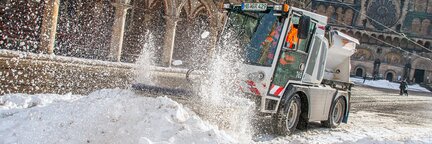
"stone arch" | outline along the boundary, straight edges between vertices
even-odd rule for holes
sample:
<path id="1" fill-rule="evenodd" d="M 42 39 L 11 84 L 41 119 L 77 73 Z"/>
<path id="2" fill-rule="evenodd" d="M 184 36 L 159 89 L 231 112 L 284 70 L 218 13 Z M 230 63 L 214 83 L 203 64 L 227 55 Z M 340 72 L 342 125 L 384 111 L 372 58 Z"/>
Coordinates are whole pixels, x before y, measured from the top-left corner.
<path id="1" fill-rule="evenodd" d="M 423 44 L 425 43 L 421 40 L 418 40 L 417 43 L 416 48 L 420 51 L 424 51 L 424 50 L 421 46 L 425 45 Z"/>
<path id="2" fill-rule="evenodd" d="M 352 57 L 357 60 L 361 60 L 368 61 L 375 59 L 375 58 L 371 50 L 363 48 L 358 48 L 360 49 L 357 49 L 355 53 L 354 53 Z"/>
<path id="3" fill-rule="evenodd" d="M 338 24 L 340 24 L 344 22 L 344 18 L 343 9 L 342 7 L 338 7 L 336 11 L 336 19 Z"/>
<path id="4" fill-rule="evenodd" d="M 421 32 L 421 22 L 419 18 L 415 18 L 415 20 L 414 18 L 411 24 L 411 31 L 418 34 Z"/>
<path id="5" fill-rule="evenodd" d="M 432 61 L 430 60 L 429 60 L 422 58 L 415 58 L 417 59 L 413 60 L 412 65 L 413 67 L 411 68 L 416 69 L 420 69 L 432 71 Z"/>
<path id="6" fill-rule="evenodd" d="M 354 70 L 355 74 L 354 75 L 358 77 L 364 77 L 367 72 L 366 71 L 365 67 L 364 67 L 360 65 L 356 66 Z"/>
<path id="7" fill-rule="evenodd" d="M 391 44 L 395 46 L 399 46 L 400 48 L 400 39 L 397 37 L 395 37 L 392 42 Z"/>
<path id="8" fill-rule="evenodd" d="M 355 32 L 354 36 L 356 36 L 354 37 L 360 40 L 361 40 L 362 36 L 361 32 L 357 32 L 359 31 Z"/>
<path id="9" fill-rule="evenodd" d="M 377 39 L 376 41 L 377 37 L 376 34 L 371 34 L 371 38 L 369 39 L 369 43 L 374 44 L 378 43 L 377 42 Z"/>
<path id="10" fill-rule="evenodd" d="M 354 13 L 352 9 L 347 9 L 345 12 L 344 19 L 344 23 L 348 25 L 351 25 L 352 23 Z"/>
<path id="11" fill-rule="evenodd" d="M 341 30 L 339 31 L 345 34 L 347 34 L 347 31 L 345 29 L 343 29 Z"/>
<path id="12" fill-rule="evenodd" d="M 432 13 L 432 2 L 429 1 L 428 3 L 427 12 L 428 13 Z"/>
<path id="13" fill-rule="evenodd" d="M 365 34 L 363 34 L 360 41 L 362 42 L 360 43 L 369 43 L 370 39 L 369 35 Z"/>
<path id="14" fill-rule="evenodd" d="M 414 3 L 414 7 L 415 11 L 420 12 L 426 12 L 427 5 L 427 1 L 429 0 L 415 0 Z"/>
<path id="15" fill-rule="evenodd" d="M 349 31 L 345 34 L 348 34 L 350 36 L 354 36 L 354 32 L 351 30 L 347 30 Z"/>
<path id="16" fill-rule="evenodd" d="M 424 19 L 421 24 L 421 30 L 420 31 L 422 32 L 419 32 L 423 35 L 428 35 L 430 30 L 430 25 L 431 21 L 428 19 Z"/>
<path id="17" fill-rule="evenodd" d="M 384 36 L 383 35 L 379 35 L 378 38 L 380 40 L 377 40 L 377 43 L 381 45 L 387 45 L 383 42 L 385 42 Z"/>
<path id="18" fill-rule="evenodd" d="M 403 38 L 400 43 L 400 47 L 404 48 L 408 48 L 408 40 L 405 38 Z"/>
<path id="19" fill-rule="evenodd" d="M 146 8 L 146 9 L 153 10 L 157 10 L 161 8 L 163 8 L 163 11 L 168 12 L 169 10 L 169 8 L 166 0 L 144 0 L 144 1 Z M 141 0 L 136 0 L 136 2 L 138 2 Z"/>
<path id="20" fill-rule="evenodd" d="M 206 5 L 208 3 L 203 3 L 202 0 L 187 0 L 186 4 L 182 7 L 182 11 L 185 11 L 186 14 L 188 19 L 193 19 L 197 17 L 198 15 L 202 14 L 209 15 L 210 17 L 211 13 L 210 6 Z"/>
<path id="21" fill-rule="evenodd" d="M 427 48 L 431 49 L 431 45 L 430 41 L 426 41 L 428 42 L 425 42 L 424 46 Z"/>
<path id="22" fill-rule="evenodd" d="M 208 53 L 209 40 L 201 38 L 201 34 L 205 32 L 209 32 L 210 20 L 208 14 L 209 10 L 201 3 L 198 4 L 197 1 L 188 0 L 179 15 L 180 20 L 177 24 L 173 54 L 173 60 L 181 60 L 183 64 L 179 67 L 193 68 L 192 67 L 205 63 L 204 60 Z"/>
<path id="23" fill-rule="evenodd" d="M 396 71 L 390 69 L 388 70 L 384 73 L 385 79 L 389 81 L 394 81 L 398 79 L 396 79 L 397 75 L 396 77 Z"/>
<path id="24" fill-rule="evenodd" d="M 319 5 L 317 8 L 317 13 L 319 14 L 326 15 L 326 7 L 323 5 Z"/>
<path id="25" fill-rule="evenodd" d="M 335 13 L 335 9 L 334 6 L 330 6 L 332 5 L 328 6 L 326 11 L 326 15 L 328 18 L 332 18 L 333 14 Z M 332 21 L 334 20 L 330 20 L 328 21 Z"/>
<path id="26" fill-rule="evenodd" d="M 402 55 L 400 53 L 396 52 L 388 52 L 390 53 L 386 53 L 384 56 L 384 62 L 389 63 L 387 64 L 397 65 L 401 65 L 402 63 Z"/>
<path id="27" fill-rule="evenodd" d="M 408 48 L 414 50 L 418 49 L 417 48 L 417 45 L 414 43 L 416 42 L 408 41 Z"/>
<path id="28" fill-rule="evenodd" d="M 425 82 L 426 79 L 427 81 L 427 71 L 432 71 L 432 61 L 429 59 L 427 59 L 419 57 L 414 60 L 412 64 L 412 72 L 410 76 L 412 77 L 414 82 L 418 83 Z M 418 72 L 420 73 L 417 73 Z"/>
<path id="29" fill-rule="evenodd" d="M 392 42 L 392 37 L 390 36 L 386 36 L 384 41 L 387 43 L 391 44 L 393 41 Z"/>

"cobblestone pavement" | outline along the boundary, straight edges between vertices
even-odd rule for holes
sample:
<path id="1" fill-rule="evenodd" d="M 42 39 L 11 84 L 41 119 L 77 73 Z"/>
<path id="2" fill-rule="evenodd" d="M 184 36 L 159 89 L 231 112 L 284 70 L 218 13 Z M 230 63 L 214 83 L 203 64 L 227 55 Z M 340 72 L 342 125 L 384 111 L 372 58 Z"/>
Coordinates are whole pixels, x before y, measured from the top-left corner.
<path id="1" fill-rule="evenodd" d="M 432 93 L 428 93 L 410 92 L 409 96 L 400 96 L 398 91 L 394 90 L 383 89 L 367 87 L 357 86 L 352 89 L 352 100 L 351 98 L 352 110 L 353 112 L 362 111 L 368 111 L 381 113 L 382 115 L 390 117 L 395 117 L 402 122 L 406 123 L 419 124 L 432 123 Z"/>

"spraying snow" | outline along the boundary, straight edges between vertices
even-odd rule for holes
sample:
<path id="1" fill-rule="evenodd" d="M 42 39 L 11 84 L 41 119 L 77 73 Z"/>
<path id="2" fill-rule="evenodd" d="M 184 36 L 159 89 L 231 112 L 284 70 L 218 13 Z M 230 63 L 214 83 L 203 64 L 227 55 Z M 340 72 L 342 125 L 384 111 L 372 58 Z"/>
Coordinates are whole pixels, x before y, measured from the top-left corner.
<path id="1" fill-rule="evenodd" d="M 136 62 L 134 66 L 135 72 L 135 82 L 141 82 L 149 84 L 154 84 L 152 80 L 153 75 L 152 74 L 152 67 L 154 66 L 155 60 L 155 49 L 154 49 L 156 46 L 154 42 L 154 36 L 150 31 L 147 31 L 144 37 L 148 40 L 143 44 L 143 47 L 141 53 Z"/>
<path id="2" fill-rule="evenodd" d="M 203 39 L 207 38 L 210 34 L 210 32 L 206 31 L 204 31 L 201 35 L 202 40 Z"/>
<path id="3" fill-rule="evenodd" d="M 200 98 L 200 103 L 198 104 L 200 108 L 200 113 L 204 119 L 209 120 L 210 122 L 218 125 L 228 133 L 238 140 L 246 143 L 252 140 L 253 129 L 251 124 L 251 120 L 254 114 L 255 106 L 253 102 L 245 98 L 237 85 L 239 78 L 239 74 L 241 71 L 241 65 L 242 61 L 239 49 L 237 49 L 238 45 L 236 41 L 228 40 L 229 34 L 221 38 L 224 39 L 217 49 L 218 50 L 206 68 L 207 74 L 204 81 L 198 86 L 198 94 Z"/>

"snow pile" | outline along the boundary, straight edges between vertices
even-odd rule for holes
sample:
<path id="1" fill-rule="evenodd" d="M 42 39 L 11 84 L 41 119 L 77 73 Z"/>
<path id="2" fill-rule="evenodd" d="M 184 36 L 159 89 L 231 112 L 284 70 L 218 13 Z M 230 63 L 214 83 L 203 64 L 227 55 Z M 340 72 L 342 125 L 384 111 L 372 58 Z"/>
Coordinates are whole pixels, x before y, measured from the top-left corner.
<path id="1" fill-rule="evenodd" d="M 0 106 L 0 143 L 105 143 L 234 143 L 233 139 L 222 131 L 202 120 L 193 113 L 179 104 L 166 97 L 151 98 L 149 97 L 141 97 L 128 90 L 101 90 L 74 101 L 55 101 L 51 104 L 44 103 L 46 107 L 36 107 L 28 108 L 24 106 L 11 107 L 15 101 L 17 106 L 23 102 L 8 100 L 8 106 Z M 46 98 L 50 96 L 36 95 L 23 100 L 28 101 L 34 97 Z M 16 97 L 11 94 L 4 97 Z M 64 97 L 71 97 L 67 95 Z"/>
<path id="2" fill-rule="evenodd" d="M 365 85 L 373 87 L 382 88 L 388 89 L 399 90 L 400 83 L 390 82 L 387 80 L 366 80 L 364 84 L 363 81 L 363 79 L 359 78 L 351 77 L 351 81 L 355 83 L 356 84 L 361 85 Z M 417 84 L 412 84 L 414 85 L 408 85 L 408 90 L 411 91 L 427 92 L 431 92 L 430 91 L 423 87 Z"/>
<path id="3" fill-rule="evenodd" d="M 13 94 L 2 96 L 0 98 L 0 110 L 17 109 L 29 108 L 37 106 L 40 107 L 46 106 L 46 105 L 54 102 L 67 101 L 72 101 L 76 100 L 80 98 L 80 96 L 75 95 L 71 95 L 70 93 L 65 95 L 51 94 L 27 95 L 29 94 Z"/>

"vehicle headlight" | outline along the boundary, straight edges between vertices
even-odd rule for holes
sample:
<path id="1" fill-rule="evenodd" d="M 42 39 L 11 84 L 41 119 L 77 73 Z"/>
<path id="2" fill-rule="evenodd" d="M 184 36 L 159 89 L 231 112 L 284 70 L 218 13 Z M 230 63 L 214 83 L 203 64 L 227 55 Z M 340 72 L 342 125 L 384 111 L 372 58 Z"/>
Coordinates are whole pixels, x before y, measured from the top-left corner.
<path id="1" fill-rule="evenodd" d="M 264 72 L 256 72 L 248 74 L 248 78 L 249 80 L 258 81 L 262 81 L 263 80 L 265 76 Z"/>

